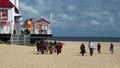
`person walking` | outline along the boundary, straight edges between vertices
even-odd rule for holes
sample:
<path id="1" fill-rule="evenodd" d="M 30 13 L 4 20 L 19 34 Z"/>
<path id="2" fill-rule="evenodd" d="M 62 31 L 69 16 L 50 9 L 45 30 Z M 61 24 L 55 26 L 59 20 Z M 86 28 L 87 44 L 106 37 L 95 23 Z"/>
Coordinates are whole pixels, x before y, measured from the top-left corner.
<path id="1" fill-rule="evenodd" d="M 37 51 L 40 52 L 40 42 L 38 41 L 37 40 L 36 45 Z"/>
<path id="2" fill-rule="evenodd" d="M 97 48 L 98 53 L 100 54 L 101 52 L 101 47 L 100 43 L 98 43 Z"/>
<path id="3" fill-rule="evenodd" d="M 56 54 L 57 48 L 57 41 L 54 41 L 53 46 L 54 44 L 54 51 Z"/>
<path id="4" fill-rule="evenodd" d="M 93 42 L 89 41 L 88 47 L 89 47 L 90 52 L 90 56 L 94 55 L 93 54 L 94 49 L 94 45 Z"/>
<path id="5" fill-rule="evenodd" d="M 57 54 L 58 56 L 60 52 L 61 53 L 62 46 L 62 42 L 58 42 L 57 45 L 56 49 L 57 47 Z"/>
<path id="6" fill-rule="evenodd" d="M 53 42 L 51 40 L 49 43 L 50 47 L 49 45 L 50 49 L 49 47 L 50 50 L 50 54 L 54 53 L 53 52 Z"/>
<path id="7" fill-rule="evenodd" d="M 111 42 L 110 48 L 111 54 L 114 54 L 114 46 Z"/>
<path id="8" fill-rule="evenodd" d="M 82 43 L 80 47 L 81 52 L 80 50 L 80 52 L 82 55 L 83 57 L 86 52 L 85 45 Z"/>

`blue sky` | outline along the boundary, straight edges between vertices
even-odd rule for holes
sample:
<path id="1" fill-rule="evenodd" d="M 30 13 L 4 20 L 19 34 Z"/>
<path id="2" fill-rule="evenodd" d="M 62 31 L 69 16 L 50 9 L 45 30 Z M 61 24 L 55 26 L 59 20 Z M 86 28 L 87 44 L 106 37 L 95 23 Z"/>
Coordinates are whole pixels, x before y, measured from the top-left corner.
<path id="1" fill-rule="evenodd" d="M 52 11 L 53 15 L 53 19 L 52 26 L 53 36 L 66 36 L 85 37 L 120 37 L 120 4 L 120 0 L 20 0 L 19 5 L 21 6 L 19 7 L 23 18 L 23 20 L 28 18 L 30 16 L 35 16 L 35 19 L 39 19 L 42 16 L 48 20 L 50 20 L 50 14 Z"/>

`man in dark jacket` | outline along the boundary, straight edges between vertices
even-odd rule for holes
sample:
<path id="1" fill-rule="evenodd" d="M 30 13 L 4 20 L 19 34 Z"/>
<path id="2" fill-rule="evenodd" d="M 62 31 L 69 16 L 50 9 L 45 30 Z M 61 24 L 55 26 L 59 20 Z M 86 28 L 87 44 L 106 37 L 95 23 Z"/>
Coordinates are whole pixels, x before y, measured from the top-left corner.
<path id="1" fill-rule="evenodd" d="M 81 52 L 80 52 L 82 55 L 83 57 L 85 53 L 86 52 L 85 47 L 86 46 L 82 43 L 80 47 Z"/>

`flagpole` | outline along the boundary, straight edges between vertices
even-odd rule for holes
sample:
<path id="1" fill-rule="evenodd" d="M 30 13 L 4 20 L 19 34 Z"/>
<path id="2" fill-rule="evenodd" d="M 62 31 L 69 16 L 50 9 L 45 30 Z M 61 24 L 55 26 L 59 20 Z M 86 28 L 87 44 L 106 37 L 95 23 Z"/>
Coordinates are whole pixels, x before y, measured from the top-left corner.
<path id="1" fill-rule="evenodd" d="M 53 16 L 51 11 L 50 16 L 50 20 L 51 26 L 50 24 L 51 35 L 52 33 L 52 24 L 53 21 L 52 17 L 53 19 L 52 15 Z"/>

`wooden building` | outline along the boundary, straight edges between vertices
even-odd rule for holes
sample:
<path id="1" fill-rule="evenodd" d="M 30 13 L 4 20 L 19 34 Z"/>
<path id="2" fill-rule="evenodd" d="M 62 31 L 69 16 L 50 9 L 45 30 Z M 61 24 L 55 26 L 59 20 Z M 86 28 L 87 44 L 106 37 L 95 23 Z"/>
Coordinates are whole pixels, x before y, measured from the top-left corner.
<path id="1" fill-rule="evenodd" d="M 32 23 L 32 27 L 31 30 L 32 28 L 31 33 L 34 34 L 51 34 L 51 30 L 50 26 L 51 26 L 50 22 L 43 18 L 42 18 L 38 20 L 37 20 Z"/>

